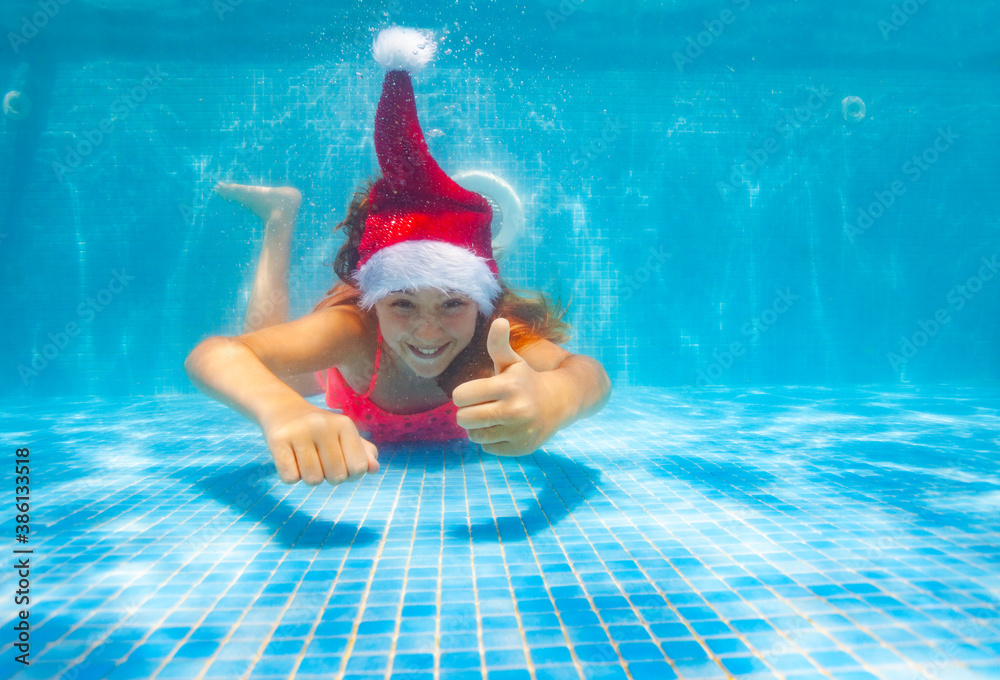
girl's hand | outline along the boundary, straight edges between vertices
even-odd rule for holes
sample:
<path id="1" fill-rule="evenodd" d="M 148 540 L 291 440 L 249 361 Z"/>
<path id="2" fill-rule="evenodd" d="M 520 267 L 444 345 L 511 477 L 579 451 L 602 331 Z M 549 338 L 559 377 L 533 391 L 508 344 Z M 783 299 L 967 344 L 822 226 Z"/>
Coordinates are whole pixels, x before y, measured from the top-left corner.
<path id="1" fill-rule="evenodd" d="M 510 325 L 506 319 L 498 318 L 491 325 L 486 347 L 494 363 L 495 377 L 465 382 L 454 389 L 452 398 L 458 408 L 457 423 L 468 431 L 469 440 L 482 445 L 485 452 L 501 455 L 521 455 L 533 453 L 558 430 L 560 420 L 556 406 L 559 402 L 551 392 L 551 387 L 543 372 L 536 371 L 509 346 Z"/>
<path id="2" fill-rule="evenodd" d="M 362 438 L 353 422 L 346 416 L 330 412 L 307 403 L 279 410 L 261 422 L 261 426 L 280 478 L 285 484 L 293 484 L 300 480 L 313 487 L 325 481 L 335 486 L 347 481 L 357 481 L 367 473 L 378 473 L 377 449 L 374 444 Z"/>

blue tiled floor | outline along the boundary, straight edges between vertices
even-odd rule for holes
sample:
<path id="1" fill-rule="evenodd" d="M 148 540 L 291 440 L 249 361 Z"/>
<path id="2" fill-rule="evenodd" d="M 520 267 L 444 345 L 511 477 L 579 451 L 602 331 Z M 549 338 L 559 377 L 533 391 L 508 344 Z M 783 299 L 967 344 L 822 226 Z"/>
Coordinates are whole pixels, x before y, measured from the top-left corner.
<path id="1" fill-rule="evenodd" d="M 12 618 L 2 622 L 2 677 L 55 678 L 72 669 L 74 678 L 275 679 L 279 678 L 548 679 L 782 678 L 985 680 L 1000 677 L 1000 395 L 996 388 L 619 390 L 603 413 L 564 431 L 534 457 L 496 458 L 467 443 L 381 446 L 382 472 L 342 488 L 281 485 L 259 431 L 234 413 L 200 395 L 127 402 L 52 400 L 0 402 L 5 450 L 31 446 L 32 666 L 22 670 L 12 663 Z M 12 507 L 13 485 L 8 475 L 2 505 Z M 13 571 L 4 570 L 4 593 L 14 591 Z"/>

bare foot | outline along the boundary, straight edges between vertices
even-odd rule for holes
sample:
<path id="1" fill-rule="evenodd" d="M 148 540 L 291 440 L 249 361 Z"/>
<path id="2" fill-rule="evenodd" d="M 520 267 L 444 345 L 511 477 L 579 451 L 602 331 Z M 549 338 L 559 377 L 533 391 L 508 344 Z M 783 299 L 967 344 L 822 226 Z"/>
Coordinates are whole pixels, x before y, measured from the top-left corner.
<path id="1" fill-rule="evenodd" d="M 301 204 L 301 193 L 293 187 L 265 187 L 234 184 L 220 182 L 213 188 L 221 197 L 239 204 L 266 222 L 278 212 L 293 216 L 296 214 Z"/>

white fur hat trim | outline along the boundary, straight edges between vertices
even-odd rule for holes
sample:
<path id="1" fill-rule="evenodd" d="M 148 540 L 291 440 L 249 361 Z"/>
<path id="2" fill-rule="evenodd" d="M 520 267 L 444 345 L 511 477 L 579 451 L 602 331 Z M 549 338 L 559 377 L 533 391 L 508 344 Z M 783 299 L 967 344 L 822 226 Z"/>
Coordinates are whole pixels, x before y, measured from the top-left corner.
<path id="1" fill-rule="evenodd" d="M 370 257 L 355 273 L 353 278 L 362 293 L 360 306 L 368 310 L 378 301 L 390 293 L 399 290 L 413 290 L 421 288 L 434 288 L 444 291 L 459 291 L 473 299 L 484 316 L 490 316 L 502 291 L 486 260 L 459 246 L 435 240 L 410 240 L 383 248 Z"/>

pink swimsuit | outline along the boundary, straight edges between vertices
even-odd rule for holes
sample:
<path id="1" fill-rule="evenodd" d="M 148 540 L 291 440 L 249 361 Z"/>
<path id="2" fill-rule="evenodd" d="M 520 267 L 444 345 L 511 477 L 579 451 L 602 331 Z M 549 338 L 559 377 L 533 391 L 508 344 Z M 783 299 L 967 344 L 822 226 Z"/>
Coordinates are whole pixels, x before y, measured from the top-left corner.
<path id="1" fill-rule="evenodd" d="M 370 432 L 373 443 L 407 441 L 437 441 L 467 437 L 467 431 L 456 423 L 457 406 L 451 401 L 429 411 L 406 415 L 390 413 L 377 406 L 368 398 L 375 387 L 382 348 L 382 335 L 379 327 L 374 370 L 369 386 L 364 395 L 356 394 L 335 367 L 316 374 L 321 384 L 326 386 L 326 404 L 332 408 L 341 409 L 355 424 L 360 432 Z"/>

